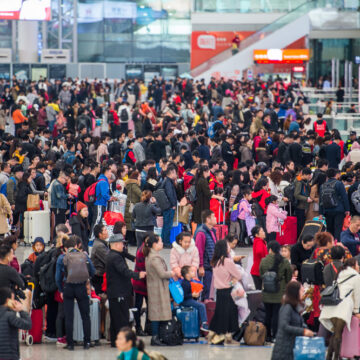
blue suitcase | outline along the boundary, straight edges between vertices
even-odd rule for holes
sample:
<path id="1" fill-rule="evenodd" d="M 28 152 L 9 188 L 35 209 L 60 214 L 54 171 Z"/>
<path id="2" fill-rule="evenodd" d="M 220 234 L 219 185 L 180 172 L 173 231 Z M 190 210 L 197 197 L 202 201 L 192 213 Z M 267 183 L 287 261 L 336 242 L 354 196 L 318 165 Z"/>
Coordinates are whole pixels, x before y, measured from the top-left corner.
<path id="1" fill-rule="evenodd" d="M 195 339 L 197 342 L 200 336 L 200 331 L 199 318 L 197 309 L 190 307 L 183 307 L 178 309 L 177 308 L 176 315 L 177 317 L 180 321 L 182 325 L 182 329 L 184 336 L 185 339 Z"/>
<path id="2" fill-rule="evenodd" d="M 295 345 L 294 350 L 294 360 L 325 360 L 325 356 L 326 350 L 325 345 L 324 338 L 320 337 L 312 337 L 314 338 L 306 337 L 296 337 Z"/>

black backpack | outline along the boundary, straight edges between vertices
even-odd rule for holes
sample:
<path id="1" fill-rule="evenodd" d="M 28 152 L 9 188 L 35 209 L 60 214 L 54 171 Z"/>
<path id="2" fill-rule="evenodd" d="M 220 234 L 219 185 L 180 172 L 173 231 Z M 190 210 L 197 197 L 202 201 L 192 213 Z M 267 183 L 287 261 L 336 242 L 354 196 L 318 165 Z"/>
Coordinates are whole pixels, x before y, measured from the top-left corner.
<path id="1" fill-rule="evenodd" d="M 334 208 L 338 206 L 338 196 L 337 196 L 335 187 L 337 182 L 336 180 L 334 181 L 329 181 L 325 183 L 321 186 L 320 195 L 320 202 L 323 208 L 326 209 L 330 209 Z"/>
<path id="2" fill-rule="evenodd" d="M 171 346 L 182 345 L 183 343 L 184 336 L 183 335 L 181 322 L 176 319 L 176 317 L 172 317 L 174 318 L 170 321 L 164 322 L 160 325 L 159 334 L 160 340 L 165 344 L 169 346 Z"/>
<path id="3" fill-rule="evenodd" d="M 285 187 L 284 190 L 284 196 L 286 197 L 293 207 L 294 207 L 297 205 L 297 201 L 294 195 L 295 189 L 295 184 L 293 183 L 291 183 Z"/>
<path id="4" fill-rule="evenodd" d="M 56 266 L 57 259 L 56 256 L 52 256 L 52 257 L 49 262 L 45 264 L 40 268 L 39 277 L 39 281 L 41 289 L 46 293 L 51 293 L 56 291 L 57 290 L 57 286 L 55 282 L 55 278 Z"/>
<path id="5" fill-rule="evenodd" d="M 263 276 L 263 291 L 267 293 L 277 293 L 279 290 L 280 285 L 279 282 L 277 274 L 275 271 L 268 270 Z"/>
<path id="6" fill-rule="evenodd" d="M 126 109 L 124 108 L 123 108 L 120 113 L 120 118 L 122 122 L 127 122 L 129 119 L 128 113 Z"/>
<path id="7" fill-rule="evenodd" d="M 324 266 L 323 262 L 316 259 L 311 259 L 304 261 L 301 267 L 301 276 L 303 284 L 305 282 L 309 284 L 320 285 L 324 284 L 323 276 L 323 272 Z"/>

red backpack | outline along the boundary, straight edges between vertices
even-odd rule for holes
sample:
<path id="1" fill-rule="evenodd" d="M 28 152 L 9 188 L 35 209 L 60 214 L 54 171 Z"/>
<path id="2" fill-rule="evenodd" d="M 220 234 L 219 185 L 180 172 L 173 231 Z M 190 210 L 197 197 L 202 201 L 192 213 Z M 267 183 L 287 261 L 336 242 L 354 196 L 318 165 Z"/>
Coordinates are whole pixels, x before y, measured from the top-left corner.
<path id="1" fill-rule="evenodd" d="M 102 179 L 92 184 L 85 190 L 84 195 L 84 201 L 88 204 L 93 204 L 96 200 L 96 188 L 97 184 L 101 181 L 104 181 L 104 179 Z"/>

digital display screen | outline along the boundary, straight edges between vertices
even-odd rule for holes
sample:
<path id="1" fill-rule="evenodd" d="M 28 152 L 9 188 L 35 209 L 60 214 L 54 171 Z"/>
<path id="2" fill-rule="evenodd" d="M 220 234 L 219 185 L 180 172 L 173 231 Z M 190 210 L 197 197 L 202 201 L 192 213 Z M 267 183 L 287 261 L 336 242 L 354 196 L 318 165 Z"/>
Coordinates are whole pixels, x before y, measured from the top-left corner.
<path id="1" fill-rule="evenodd" d="M 28 20 L 47 21 L 51 20 L 51 0 L 0 0 L 0 19 L 13 20 Z"/>

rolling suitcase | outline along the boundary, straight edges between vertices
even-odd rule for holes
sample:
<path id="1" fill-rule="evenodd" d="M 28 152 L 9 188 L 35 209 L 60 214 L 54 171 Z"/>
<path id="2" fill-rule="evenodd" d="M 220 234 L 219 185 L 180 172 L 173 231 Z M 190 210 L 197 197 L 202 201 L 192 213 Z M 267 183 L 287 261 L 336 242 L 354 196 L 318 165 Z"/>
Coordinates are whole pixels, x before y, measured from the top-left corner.
<path id="1" fill-rule="evenodd" d="M 352 358 L 360 356 L 360 320 L 356 317 L 352 315 L 351 324 L 351 329 L 350 333 L 346 325 L 344 329 L 342 336 L 342 343 L 341 347 L 340 356 L 344 358 Z"/>
<path id="2" fill-rule="evenodd" d="M 324 221 L 320 220 L 308 220 L 310 221 L 306 221 L 299 238 L 299 242 L 305 236 L 309 235 L 313 237 L 319 232 L 324 231 L 325 231 L 325 228 Z"/>
<path id="3" fill-rule="evenodd" d="M 197 342 L 200 336 L 200 331 L 199 318 L 197 309 L 190 307 L 182 307 L 178 309 L 177 308 L 176 315 L 177 317 L 180 321 L 182 325 L 182 329 L 183 333 L 185 339 L 195 339 Z"/>
<path id="4" fill-rule="evenodd" d="M 226 203 L 224 200 L 223 211 L 223 222 L 224 223 L 215 225 L 214 228 L 216 232 L 216 240 L 223 240 L 228 234 L 229 228 L 225 223 L 225 209 Z M 219 215 L 218 219 L 220 219 L 220 206 L 219 209 Z"/>
<path id="5" fill-rule="evenodd" d="M 288 216 L 284 221 L 284 222 L 281 226 L 280 232 L 278 233 L 277 234 L 276 239 L 279 243 L 281 245 L 291 245 L 296 243 L 297 241 L 297 218 L 292 216 Z"/>
<path id="6" fill-rule="evenodd" d="M 97 299 L 91 299 L 90 308 L 91 333 L 91 341 L 95 341 L 95 342 L 99 341 L 100 337 L 100 301 Z M 81 315 L 78 306 L 77 302 L 75 300 L 74 309 L 74 317 L 73 324 L 74 322 L 73 335 L 73 340 L 77 342 L 82 342 L 84 339 L 83 329 L 83 325 Z"/>
<path id="7" fill-rule="evenodd" d="M 43 313 L 42 309 L 34 309 L 31 311 L 31 315 L 32 327 L 29 333 L 33 338 L 33 344 L 37 344 L 42 342 L 43 328 Z"/>
<path id="8" fill-rule="evenodd" d="M 36 237 L 42 237 L 47 245 L 50 240 L 50 211 L 26 211 L 24 214 L 24 240 L 25 244 L 32 244 Z"/>

